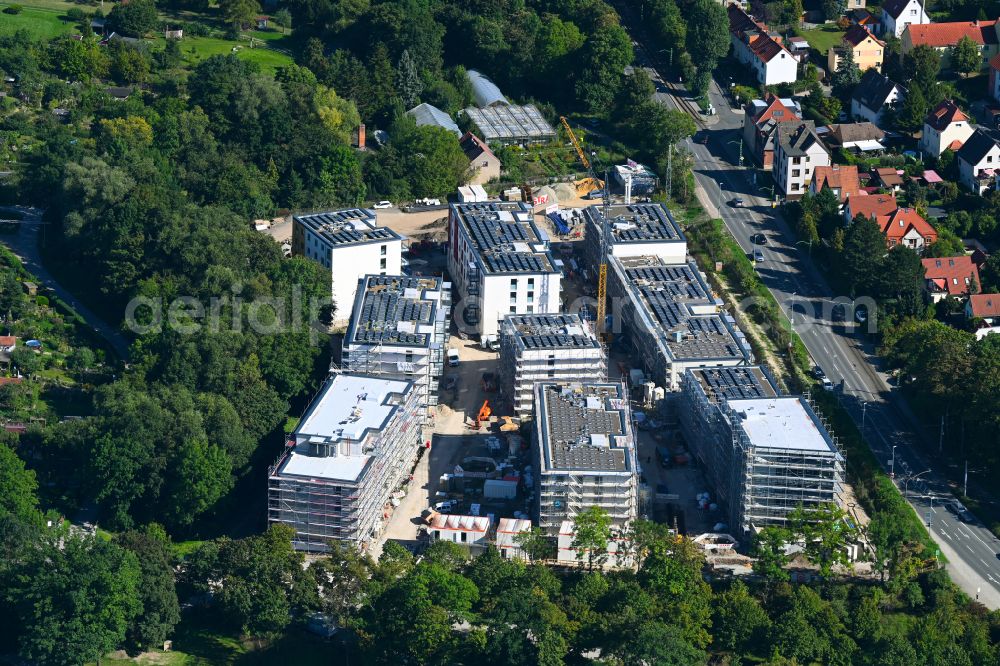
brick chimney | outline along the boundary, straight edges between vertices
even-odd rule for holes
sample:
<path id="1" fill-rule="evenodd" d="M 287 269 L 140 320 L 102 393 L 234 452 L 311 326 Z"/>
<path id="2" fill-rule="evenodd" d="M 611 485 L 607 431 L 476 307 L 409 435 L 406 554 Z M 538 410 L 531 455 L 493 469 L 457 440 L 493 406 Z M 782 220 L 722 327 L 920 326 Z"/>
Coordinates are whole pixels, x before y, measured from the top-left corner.
<path id="1" fill-rule="evenodd" d="M 364 123 L 361 123 L 358 128 L 357 133 L 357 145 L 358 149 L 362 150 L 366 150 L 366 127 Z"/>

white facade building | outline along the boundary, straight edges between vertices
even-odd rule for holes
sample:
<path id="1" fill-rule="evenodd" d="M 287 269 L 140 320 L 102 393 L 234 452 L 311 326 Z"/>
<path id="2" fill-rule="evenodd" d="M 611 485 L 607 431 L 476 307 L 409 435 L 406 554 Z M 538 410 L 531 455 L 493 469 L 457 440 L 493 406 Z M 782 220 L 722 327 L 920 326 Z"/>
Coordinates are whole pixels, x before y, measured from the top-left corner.
<path id="1" fill-rule="evenodd" d="M 420 441 L 421 408 L 412 382 L 354 374 L 335 374 L 327 382 L 307 410 L 278 460 L 268 470 L 268 522 L 287 524 L 296 530 L 293 544 L 296 549 L 317 552 L 327 551 L 329 540 L 351 540 L 363 545 L 369 543 L 381 533 L 389 507 L 390 495 L 402 485 L 412 470 Z"/>
<path id="2" fill-rule="evenodd" d="M 536 226 L 530 205 L 519 202 L 489 202 L 470 204 L 452 204 L 449 215 L 449 229 L 448 268 L 461 299 L 456 305 L 455 315 L 458 325 L 483 337 L 497 335 L 501 318 L 509 314 L 556 313 L 560 311 L 561 274 L 557 269 L 551 253 L 547 234 Z"/>
<path id="3" fill-rule="evenodd" d="M 776 130 L 774 175 L 778 190 L 785 197 L 798 198 L 804 195 L 808 190 L 815 168 L 821 166 L 830 166 L 831 161 L 829 152 L 816 133 L 815 125 L 811 120 L 800 123 L 779 124 Z"/>
<path id="4" fill-rule="evenodd" d="M 331 295 L 336 308 L 335 323 L 346 323 L 350 318 L 359 279 L 366 274 L 399 274 L 402 270 L 402 237 L 390 228 L 377 226 L 375 212 L 367 209 L 349 209 L 293 216 L 292 251 L 294 255 L 306 257 L 322 265 L 331 271 Z"/>
<path id="5" fill-rule="evenodd" d="M 756 20 L 735 3 L 730 3 L 727 8 L 733 53 L 738 61 L 750 67 L 758 82 L 766 86 L 795 82 L 797 78 L 798 60 L 783 44 L 781 36 L 770 32 L 766 24 Z"/>
<path id="6" fill-rule="evenodd" d="M 492 520 L 486 516 L 435 514 L 430 519 L 427 529 L 431 539 L 437 541 L 448 541 L 472 548 L 476 547 L 481 548 L 486 547 Z"/>
<path id="7" fill-rule="evenodd" d="M 973 133 L 975 129 L 968 116 L 964 114 L 952 100 L 944 100 L 930 111 L 924 122 L 922 135 L 918 145 L 919 149 L 926 155 L 937 158 L 947 149 L 958 151 Z"/>
<path id="8" fill-rule="evenodd" d="M 384 378 L 412 381 L 419 401 L 429 418 L 438 402 L 438 382 L 443 370 L 445 349 L 447 342 L 451 298 L 450 285 L 439 277 L 367 275 L 360 280 L 350 324 L 343 338 L 341 367 L 344 371 L 375 375 Z"/>
<path id="9" fill-rule="evenodd" d="M 996 180 L 996 176 L 1000 171 L 1000 132 L 980 126 L 968 139 L 957 153 L 957 159 L 959 170 L 959 182 L 970 191 L 980 195 L 992 188 Z"/>
<path id="10" fill-rule="evenodd" d="M 509 315 L 502 320 L 500 331 L 500 389 L 504 403 L 510 405 L 516 414 L 523 417 L 531 415 L 533 407 L 533 389 L 536 382 L 565 382 L 606 381 L 607 365 L 605 350 L 598 340 L 590 323 L 576 314 L 555 314 L 551 315 Z"/>
<path id="11" fill-rule="evenodd" d="M 668 208 L 662 204 L 616 204 L 608 207 L 607 256 L 623 257 L 656 256 L 671 264 L 683 264 L 687 257 L 687 245 L 685 236 Z M 603 205 L 594 205 L 584 209 L 585 225 L 585 241 L 584 251 L 585 261 L 589 269 L 595 271 L 600 261 L 600 251 L 605 215 Z"/>
<path id="12" fill-rule="evenodd" d="M 928 24 L 932 22 L 924 9 L 921 0 L 888 0 L 882 6 L 880 17 L 883 35 L 892 35 L 900 39 L 907 26 L 913 24 Z"/>
<path id="13" fill-rule="evenodd" d="M 564 522 L 593 506 L 599 506 L 607 512 L 616 528 L 622 528 L 638 516 L 638 493 L 639 473 L 628 397 L 623 385 L 610 383 L 540 384 L 535 384 L 535 440 L 533 448 L 538 496 L 537 515 L 538 525 L 551 536 L 557 536 Z"/>

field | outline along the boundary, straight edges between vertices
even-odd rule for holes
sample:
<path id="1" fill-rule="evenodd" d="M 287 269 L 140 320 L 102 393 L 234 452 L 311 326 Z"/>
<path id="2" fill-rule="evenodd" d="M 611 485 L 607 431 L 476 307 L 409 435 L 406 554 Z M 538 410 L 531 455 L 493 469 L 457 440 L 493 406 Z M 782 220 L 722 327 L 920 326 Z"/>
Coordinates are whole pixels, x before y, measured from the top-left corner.
<path id="1" fill-rule="evenodd" d="M 11 34 L 19 30 L 27 30 L 34 38 L 49 39 L 74 31 L 74 23 L 65 18 L 64 10 L 53 7 L 43 6 L 30 6 L 22 4 L 23 9 L 20 13 L 15 15 L 0 13 L 0 34 Z M 10 3 L 0 3 L 0 9 L 8 7 Z M 51 3 L 52 5 L 59 4 L 64 4 L 68 7 L 75 6 L 68 3 Z M 45 0 L 41 0 L 41 4 L 48 5 L 51 4 Z"/>
<path id="2" fill-rule="evenodd" d="M 223 39 L 207 37 L 196 38 L 184 38 L 181 42 L 181 52 L 184 56 L 186 61 L 192 66 L 214 55 L 236 53 L 238 57 L 258 64 L 263 70 L 272 72 L 280 67 L 294 63 L 292 55 L 259 46 L 251 49 L 248 41 L 235 42 Z M 163 40 L 158 38 L 157 43 L 162 45 Z M 257 40 L 260 33 L 253 33 Z"/>

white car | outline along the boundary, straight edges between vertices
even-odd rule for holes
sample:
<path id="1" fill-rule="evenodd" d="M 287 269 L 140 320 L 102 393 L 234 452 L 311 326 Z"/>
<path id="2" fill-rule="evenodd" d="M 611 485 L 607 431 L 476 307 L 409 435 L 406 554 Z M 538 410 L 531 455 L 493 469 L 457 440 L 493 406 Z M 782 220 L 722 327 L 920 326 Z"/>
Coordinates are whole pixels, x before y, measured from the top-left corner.
<path id="1" fill-rule="evenodd" d="M 385 200 L 375 203 L 373 206 L 374 209 L 388 209 L 393 207 L 392 202 Z"/>
<path id="2" fill-rule="evenodd" d="M 457 367 L 459 364 L 459 354 L 457 349 L 449 348 L 446 353 L 449 367 Z"/>
<path id="3" fill-rule="evenodd" d="M 450 513 L 458 504 L 457 500 L 444 500 L 446 501 L 439 502 L 434 505 L 434 510 L 440 513 Z"/>

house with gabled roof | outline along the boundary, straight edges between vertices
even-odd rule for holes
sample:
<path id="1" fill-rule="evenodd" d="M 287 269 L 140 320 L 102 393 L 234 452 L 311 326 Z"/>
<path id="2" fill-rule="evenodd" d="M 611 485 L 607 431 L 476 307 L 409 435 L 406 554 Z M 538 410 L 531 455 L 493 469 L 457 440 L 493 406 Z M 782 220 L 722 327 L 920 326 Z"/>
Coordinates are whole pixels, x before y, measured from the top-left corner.
<path id="1" fill-rule="evenodd" d="M 858 195 L 860 191 L 859 171 L 857 165 L 835 165 L 821 166 L 815 169 L 810 186 L 810 193 L 816 195 L 824 189 L 830 189 L 837 197 L 842 205 L 849 197 Z"/>
<path id="2" fill-rule="evenodd" d="M 868 29 L 859 25 L 851 25 L 844 35 L 840 46 L 830 48 L 828 52 L 827 66 L 830 73 L 836 72 L 840 61 L 847 49 L 853 51 L 854 60 L 859 70 L 863 72 L 869 69 L 881 70 L 886 46 L 884 42 L 875 37 Z"/>
<path id="3" fill-rule="evenodd" d="M 869 69 L 862 76 L 852 95 L 851 102 L 851 114 L 856 119 L 865 120 L 882 127 L 886 112 L 900 105 L 907 92 L 906 88 L 873 69 Z"/>
<path id="4" fill-rule="evenodd" d="M 797 78 L 798 61 L 782 42 L 782 37 L 776 33 L 772 33 L 764 23 L 755 19 L 741 8 L 740 4 L 732 3 L 727 8 L 733 53 L 741 63 L 750 67 L 759 83 L 769 85 L 794 82 Z"/>
<path id="5" fill-rule="evenodd" d="M 858 215 L 875 219 L 888 216 L 898 207 L 895 197 L 891 195 L 867 195 L 862 193 L 848 197 L 843 211 L 846 224 L 850 225 Z"/>
<path id="6" fill-rule="evenodd" d="M 772 170 L 774 155 L 774 131 L 780 123 L 801 122 L 799 105 L 791 99 L 782 99 L 768 92 L 764 99 L 753 100 L 744 107 L 743 139 L 753 160 L 765 170 Z"/>
<path id="7" fill-rule="evenodd" d="M 472 132 L 466 132 L 460 139 L 459 143 L 470 163 L 470 168 L 473 175 L 469 182 L 482 185 L 500 176 L 502 166 L 500 161 L 486 143 Z"/>
<path id="8" fill-rule="evenodd" d="M 925 273 L 925 287 L 933 302 L 937 302 L 948 297 L 964 297 L 980 288 L 980 280 L 978 268 L 970 256 L 966 255 L 948 257 L 926 258 L 921 260 Z"/>
<path id="9" fill-rule="evenodd" d="M 980 195 L 989 189 L 993 187 L 1000 165 L 1000 132 L 979 126 L 970 136 L 957 153 L 957 158 L 960 183 L 970 191 Z"/>
<path id="10" fill-rule="evenodd" d="M 944 100 L 930 111 L 924 121 L 923 130 L 919 145 L 920 152 L 932 157 L 938 157 L 946 150 L 958 151 L 974 131 L 974 127 L 968 116 L 951 100 Z"/>
<path id="11" fill-rule="evenodd" d="M 1000 294 L 993 293 L 989 294 L 974 294 L 970 295 L 966 304 L 966 317 L 969 319 L 977 318 L 983 320 L 987 325 L 992 326 L 1000 322 Z"/>
<path id="12" fill-rule="evenodd" d="M 917 251 L 922 251 L 924 247 L 928 246 L 937 241 L 938 235 L 936 229 L 912 208 L 898 208 L 886 217 L 876 219 L 886 239 L 887 246 L 891 249 L 897 245 L 903 245 Z"/>
<path id="13" fill-rule="evenodd" d="M 799 123 L 781 123 L 776 130 L 774 176 L 778 189 L 784 197 L 797 198 L 803 196 L 807 191 L 815 169 L 822 166 L 829 166 L 831 162 L 830 153 L 817 134 L 815 124 L 811 121 L 803 121 Z"/>
<path id="14" fill-rule="evenodd" d="M 930 24 L 930 18 L 925 11 L 921 0 L 886 0 L 882 5 L 880 18 L 882 26 L 881 35 L 892 35 L 898 38 L 901 37 L 906 27 L 912 24 Z"/>
<path id="15" fill-rule="evenodd" d="M 984 66 L 1000 49 L 1000 37 L 998 37 L 998 21 L 994 19 L 959 22 L 931 23 L 924 25 L 908 25 L 902 36 L 902 55 L 907 55 L 917 46 L 923 45 L 936 49 L 941 55 L 941 69 L 949 69 L 951 51 L 963 37 L 967 37 L 979 46 Z"/>

